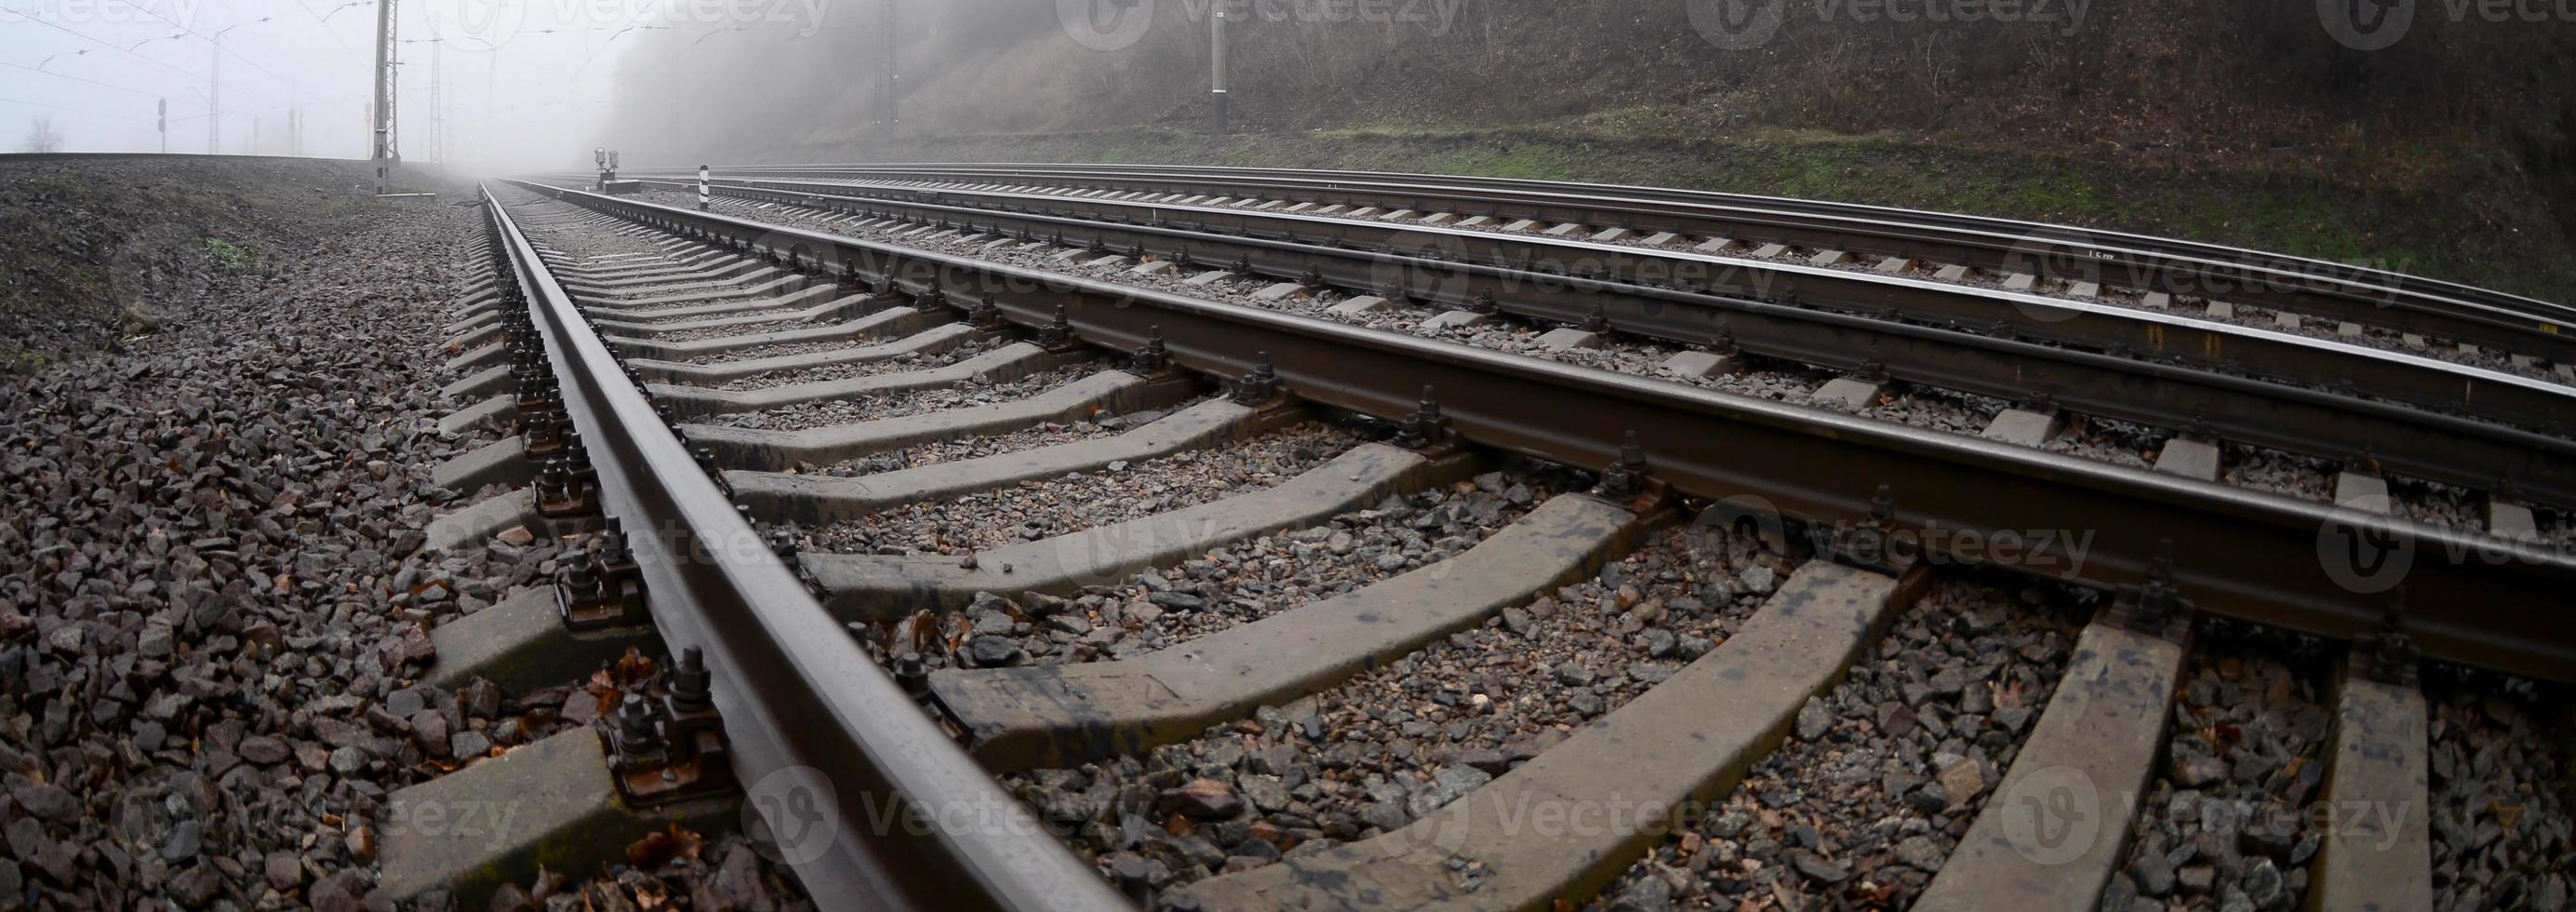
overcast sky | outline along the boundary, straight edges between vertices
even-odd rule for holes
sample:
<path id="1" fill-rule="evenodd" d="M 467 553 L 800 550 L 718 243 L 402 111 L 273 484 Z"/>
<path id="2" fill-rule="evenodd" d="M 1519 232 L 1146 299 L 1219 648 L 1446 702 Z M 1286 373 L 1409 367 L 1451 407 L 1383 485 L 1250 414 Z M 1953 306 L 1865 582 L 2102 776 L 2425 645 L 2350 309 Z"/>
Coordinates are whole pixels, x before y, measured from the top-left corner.
<path id="1" fill-rule="evenodd" d="M 50 116 L 68 151 L 160 151 L 154 106 L 165 98 L 169 106 L 168 152 L 206 152 L 211 78 L 220 81 L 220 151 L 286 154 L 289 107 L 303 110 L 303 155 L 365 158 L 377 0 L 0 0 L 0 151 L 21 151 L 35 116 Z M 400 57 L 399 136 L 405 160 L 434 160 L 433 112 L 443 110 L 449 157 L 465 168 L 582 167 L 607 116 L 617 58 L 643 35 L 635 27 L 702 31 L 727 27 L 726 12 L 695 0 L 397 0 Z M 442 104 L 430 104 L 434 81 Z"/>

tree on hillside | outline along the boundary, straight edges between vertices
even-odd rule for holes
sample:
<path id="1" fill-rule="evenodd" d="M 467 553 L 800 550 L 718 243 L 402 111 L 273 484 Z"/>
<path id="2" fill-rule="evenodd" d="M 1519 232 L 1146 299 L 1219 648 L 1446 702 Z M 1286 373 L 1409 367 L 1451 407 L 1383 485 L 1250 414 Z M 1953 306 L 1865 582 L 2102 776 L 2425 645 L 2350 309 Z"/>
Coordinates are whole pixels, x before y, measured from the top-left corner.
<path id="1" fill-rule="evenodd" d="M 39 115 L 32 119 L 31 132 L 23 143 L 21 151 L 33 153 L 51 153 L 61 151 L 65 142 L 64 137 L 54 126 L 49 116 Z"/>

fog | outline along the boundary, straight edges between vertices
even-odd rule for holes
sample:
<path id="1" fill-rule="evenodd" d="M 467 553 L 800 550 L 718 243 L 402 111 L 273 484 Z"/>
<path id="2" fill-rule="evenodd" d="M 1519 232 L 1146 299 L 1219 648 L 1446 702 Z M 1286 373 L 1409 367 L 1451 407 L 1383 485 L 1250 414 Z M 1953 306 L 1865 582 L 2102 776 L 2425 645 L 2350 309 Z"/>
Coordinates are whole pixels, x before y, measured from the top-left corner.
<path id="1" fill-rule="evenodd" d="M 2361 49 L 2315 4 L 2103 4 L 2082 0 L 2034 0 L 2020 16 L 1967 21 L 1870 14 L 1885 4 L 1789 4 L 1756 35 L 1702 14 L 1720 0 L 818 0 L 399 0 L 398 147 L 403 158 L 485 173 L 587 168 L 593 146 L 615 146 L 631 166 L 846 158 L 889 138 L 1071 133 L 1145 126 L 1194 131 L 1207 117 L 1211 2 L 1226 7 L 1234 126 L 1243 133 L 1530 123 L 1657 105 L 1674 136 L 1771 128 L 1863 134 L 1894 129 L 2021 146 L 2037 135 L 2078 151 L 2106 146 L 2082 131 L 2109 130 L 2133 153 L 2228 156 L 2247 150 L 2326 157 L 2372 154 L 2348 140 L 2357 133 L 2440 146 L 2477 133 L 2558 175 L 2576 130 L 2576 32 L 2481 16 L 2426 16 L 2393 48 Z M 64 151 L 152 151 L 367 156 L 376 0 L 0 0 L 0 151 L 27 149 L 36 118 L 47 118 Z M 156 130 L 156 104 L 167 101 L 168 134 Z"/>
<path id="2" fill-rule="evenodd" d="M 256 154 L 367 158 L 377 10 L 372 0 L 0 0 L 0 152 L 31 151 L 39 118 L 49 123 L 62 151 Z M 620 59 L 648 35 L 735 32 L 738 17 L 721 5 L 674 0 L 407 0 L 398 3 L 397 148 L 405 162 L 441 164 L 479 174 L 585 166 L 602 139 Z M 167 103 L 166 134 L 157 117 Z"/>

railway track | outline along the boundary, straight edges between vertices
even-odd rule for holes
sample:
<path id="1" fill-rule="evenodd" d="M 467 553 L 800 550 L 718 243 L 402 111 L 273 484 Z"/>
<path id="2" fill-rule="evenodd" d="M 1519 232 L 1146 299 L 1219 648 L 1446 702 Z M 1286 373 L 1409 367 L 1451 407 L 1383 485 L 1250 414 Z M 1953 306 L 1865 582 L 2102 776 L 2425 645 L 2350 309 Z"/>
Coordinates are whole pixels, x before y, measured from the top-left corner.
<path id="1" fill-rule="evenodd" d="M 1017 236 L 1065 240 L 1103 251 L 1217 265 L 1301 284 L 1373 291 L 1385 299 L 1576 326 L 1597 325 L 1625 334 L 1752 354 L 2155 426 L 2185 429 L 2328 459 L 2367 458 L 2397 472 L 2474 490 L 2509 487 L 2546 503 L 2567 504 L 2570 448 L 2562 419 L 2575 388 L 2391 350 L 2356 351 L 2347 344 L 2157 312 L 1954 285 L 1884 271 L 1787 265 L 1444 227 L 1394 227 L 1375 220 L 1122 200 L 1065 199 L 1047 194 L 890 190 L 771 183 L 722 189 L 728 195 L 853 214 L 979 225 Z"/>
<path id="2" fill-rule="evenodd" d="M 2138 300 L 2156 292 L 2192 305 L 2223 304 L 2229 318 L 2240 304 L 2275 312 L 2248 312 L 2247 321 L 2280 324 L 2279 311 L 2324 321 L 2341 336 L 2347 323 L 2419 337 L 2405 341 L 2420 351 L 2439 341 L 2489 346 L 2567 364 L 2565 340 L 2557 337 L 2576 316 L 2565 305 L 2382 269 L 2159 237 L 1994 218 L 1820 201 L 1653 188 L 1459 176 L 1191 166 L 1009 164 L 727 166 L 719 183 L 747 186 L 809 178 L 861 185 L 905 184 L 928 188 L 1013 187 L 1095 195 L 1145 196 L 1168 201 L 1222 199 L 1294 212 L 1369 210 L 1384 221 L 1503 228 L 1526 222 L 1521 231 L 1634 243 L 1650 239 L 1744 257 L 1778 244 L 1764 259 L 1906 261 L 1928 273 L 1958 267 L 1946 280 L 2008 285 L 2024 275 L 2033 289 L 2087 285 Z M 694 180 L 695 170 L 647 170 L 632 173 Z"/>
<path id="3" fill-rule="evenodd" d="M 497 855 L 425 836 L 387 843 L 389 883 L 486 891 L 590 831 L 632 832 L 749 807 L 821 906 L 1517 908 L 1649 900 L 1676 878 L 1924 908 L 2071 908 L 2174 890 L 2151 876 L 2168 847 L 2128 836 L 2156 782 L 2226 792 L 2184 743 L 2215 652 L 2193 633 L 2242 622 L 2315 639 L 2335 657 L 2301 674 L 2336 725 L 2306 741 L 2272 804 L 2427 809 L 2429 766 L 2443 751 L 2417 667 L 2466 666 L 2563 681 L 2576 637 L 2551 617 L 2576 563 L 2542 545 L 2560 526 L 2551 383 L 2437 359 L 2246 333 L 2225 342 L 2338 367 L 2364 394 L 2278 366 L 2268 379 L 1870 313 L 1620 281 L 1631 272 L 1585 279 L 1373 249 L 1358 259 L 1245 219 L 1221 225 L 1033 194 L 742 185 L 714 212 L 518 182 L 490 190 L 495 278 L 461 303 L 457 393 L 522 433 L 440 470 L 449 488 L 516 487 L 433 526 L 433 545 L 463 546 L 519 526 L 589 542 L 558 588 L 440 630 L 440 676 L 578 675 L 630 647 L 682 658 L 654 701 L 631 699 L 604 740 L 580 729 L 512 769 L 486 762 L 393 802 L 581 782 L 534 826 L 545 837 Z M 2429 907 L 2461 865 L 2423 814 L 2396 813 L 2235 843 L 2198 864 L 2256 905 Z M 1794 752 L 1890 744 L 1918 740 L 1811 829 L 1732 859 L 1741 805 L 1773 827 L 1772 795 Z M 2220 481 L 2249 446 L 2356 461 L 2309 498 Z M 2468 488 L 2512 477 L 2468 527 L 2406 518 L 2426 480 Z M 2047 394 L 1962 409 L 2007 389 L 1956 363 L 2049 360 Z M 2165 452 L 2121 461 L 2059 429 L 2111 420 Z M 2076 310 L 2088 330 L 2212 332 L 2189 322 Z M 2469 400 L 2402 402 L 2440 379 L 2481 385 Z M 2032 823 L 2090 821 L 2080 839 Z M 2403 556 L 2403 589 L 2375 575 Z M 2530 395 L 2531 414 L 2485 394 Z"/>

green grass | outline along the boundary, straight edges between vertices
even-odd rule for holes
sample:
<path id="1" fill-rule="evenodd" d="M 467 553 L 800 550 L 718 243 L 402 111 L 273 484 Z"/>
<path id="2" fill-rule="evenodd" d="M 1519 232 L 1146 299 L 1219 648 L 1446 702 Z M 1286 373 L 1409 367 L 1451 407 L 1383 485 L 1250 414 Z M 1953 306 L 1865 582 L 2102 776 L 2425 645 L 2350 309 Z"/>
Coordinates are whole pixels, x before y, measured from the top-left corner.
<path id="1" fill-rule="evenodd" d="M 1872 204 L 2001 217 L 2168 236 L 2405 271 L 2560 301 L 2576 301 L 2576 257 L 2536 198 L 2509 224 L 2498 226 L 2493 199 L 2513 191 L 2463 192 L 2473 166 L 2431 148 L 2382 149 L 2374 160 L 2399 163 L 2361 187 L 2331 166 L 2318 173 L 2272 163 L 2229 172 L 2144 159 L 2080 160 L 2062 155 L 1968 146 L 1939 137 L 1839 133 L 1727 124 L 1724 101 L 1712 105 L 1626 107 L 1545 123 L 1505 127 L 1378 121 L 1341 129 L 1219 138 L 1161 129 L 927 139 L 855 151 L 878 159 L 1039 160 L 1343 168 L 1648 185 Z"/>
<path id="2" fill-rule="evenodd" d="M 257 248 L 246 244 L 237 244 L 221 238 L 209 238 L 204 241 L 210 264 L 222 271 L 236 273 L 252 272 L 259 266 L 260 258 Z"/>
<path id="3" fill-rule="evenodd" d="M 6 343 L 0 343 L 0 375 L 39 371 L 59 361 L 57 357 L 40 352 L 28 351 Z"/>

